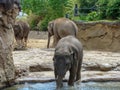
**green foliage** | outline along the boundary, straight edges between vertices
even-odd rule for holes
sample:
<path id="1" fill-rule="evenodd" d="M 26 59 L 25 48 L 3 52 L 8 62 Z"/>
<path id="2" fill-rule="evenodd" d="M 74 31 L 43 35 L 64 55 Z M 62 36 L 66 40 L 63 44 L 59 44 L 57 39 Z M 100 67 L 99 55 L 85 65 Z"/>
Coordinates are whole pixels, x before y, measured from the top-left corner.
<path id="1" fill-rule="evenodd" d="M 29 16 L 31 12 L 32 14 L 36 15 L 40 15 L 38 16 L 42 18 L 37 18 L 36 20 L 36 18 L 33 20 L 31 20 L 31 27 L 35 27 L 33 26 L 38 25 L 41 31 L 42 30 L 46 30 L 47 25 L 49 21 L 60 17 L 64 17 L 66 15 L 64 14 L 69 14 L 71 18 L 72 16 L 73 18 L 73 12 L 74 4 L 78 1 L 76 0 L 24 0 L 24 3 L 22 4 L 22 8 L 24 12 L 26 12 Z M 36 23 L 37 21 L 37 25 Z"/>
<path id="2" fill-rule="evenodd" d="M 64 14 L 69 14 L 71 17 L 73 13 L 73 9 L 75 1 L 76 0 L 51 0 L 50 2 L 49 0 L 49 5 L 52 10 L 52 18 L 53 16 L 55 20 L 55 18 L 63 17 L 66 15 Z"/>
<path id="3" fill-rule="evenodd" d="M 47 31 L 48 22 L 51 21 L 51 17 L 50 19 L 49 16 L 46 16 L 43 20 L 38 23 L 38 26 L 41 31 Z"/>
<path id="4" fill-rule="evenodd" d="M 80 20 L 86 20 L 86 14 L 82 13 L 81 12 L 79 16 Z"/>
<path id="5" fill-rule="evenodd" d="M 34 29 L 37 24 L 39 21 L 40 16 L 36 15 L 32 13 L 30 14 L 29 15 L 27 20 L 31 28 Z"/>
<path id="6" fill-rule="evenodd" d="M 108 5 L 109 0 L 99 0 L 96 2 L 97 10 L 98 11 L 100 16 L 99 15 L 100 19 L 105 19 L 106 17 L 107 3 Z"/>
<path id="7" fill-rule="evenodd" d="M 120 0 L 98 0 L 98 2 L 96 3 L 98 7 L 98 12 L 99 10 L 100 14 L 101 19 L 118 19 L 116 18 L 120 17 Z"/>
<path id="8" fill-rule="evenodd" d="M 30 11 L 31 12 L 37 15 L 41 14 L 39 15 L 45 15 L 48 11 L 47 12 L 48 1 L 50 0 L 24 0 L 23 4 L 22 5 L 22 11 L 23 9 L 25 13 L 26 12 L 28 15 Z"/>
<path id="9" fill-rule="evenodd" d="M 95 10 L 96 9 L 96 5 L 94 4 L 99 0 L 79 0 L 80 6 L 80 13 L 90 13 L 90 12 Z"/>
<path id="10" fill-rule="evenodd" d="M 22 4 L 22 10 L 29 15 L 29 18 L 27 19 L 31 19 L 29 21 L 31 27 L 33 28 L 37 26 L 41 29 L 39 30 L 47 30 L 47 28 L 48 22 L 54 19 L 61 17 L 65 17 L 66 14 L 68 14 L 70 19 L 77 20 L 85 20 L 90 21 L 90 20 L 113 19 L 120 19 L 120 0 L 21 0 L 25 2 L 21 2 Z M 79 12 L 81 14 L 77 17 L 74 17 L 74 10 L 75 4 L 78 4 L 79 8 Z"/>
<path id="11" fill-rule="evenodd" d="M 108 19 L 118 19 L 120 16 L 120 0 L 113 0 L 115 1 L 111 0 L 110 0 L 108 4 L 107 3 L 107 7 L 108 7 L 106 11 L 106 15 Z"/>
<path id="12" fill-rule="evenodd" d="M 65 6 L 65 14 L 69 14 L 69 18 L 73 18 L 73 16 L 74 10 L 73 12 L 74 8 L 74 7 L 77 2 L 73 0 L 68 0 Z"/>
<path id="13" fill-rule="evenodd" d="M 94 11 L 90 13 L 89 13 L 86 18 L 86 20 L 91 21 L 99 20 L 99 13 L 95 11 Z"/>
<path id="14" fill-rule="evenodd" d="M 86 15 L 86 19 L 88 20 L 92 20 L 105 19 L 116 19 L 120 18 L 120 0 L 79 0 L 80 4 L 80 13 L 84 13 L 89 15 Z"/>

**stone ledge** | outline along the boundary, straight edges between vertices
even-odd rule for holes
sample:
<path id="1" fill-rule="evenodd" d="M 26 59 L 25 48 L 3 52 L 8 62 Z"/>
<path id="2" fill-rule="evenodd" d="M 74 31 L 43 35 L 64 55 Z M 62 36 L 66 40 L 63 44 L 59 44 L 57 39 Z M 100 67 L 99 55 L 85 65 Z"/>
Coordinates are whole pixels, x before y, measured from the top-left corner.
<path id="1" fill-rule="evenodd" d="M 81 81 L 84 82 L 92 82 L 90 81 L 95 82 L 105 82 L 112 81 L 117 82 L 115 81 L 120 81 L 120 72 L 118 71 L 119 72 L 113 71 L 106 72 L 96 71 L 83 71 L 85 72 L 81 72 L 82 76 Z M 43 82 L 41 83 L 46 82 L 50 82 L 55 81 L 54 74 L 54 72 L 52 71 L 46 71 L 48 72 L 44 71 L 46 72 L 37 72 L 31 73 L 27 76 L 19 78 L 15 81 L 18 83 L 23 83 L 27 82 L 32 83 Z M 68 79 L 68 77 L 69 73 L 67 73 L 64 79 L 65 83 Z"/>
<path id="2" fill-rule="evenodd" d="M 119 45 L 120 39 L 120 22 L 110 22 L 102 21 L 98 21 L 96 22 L 76 22 L 77 25 L 79 30 L 78 31 L 78 36 L 77 34 L 78 39 L 82 42 L 83 45 L 86 50 L 95 50 L 110 51 L 115 51 L 113 52 L 118 51 L 119 53 L 120 49 Z"/>

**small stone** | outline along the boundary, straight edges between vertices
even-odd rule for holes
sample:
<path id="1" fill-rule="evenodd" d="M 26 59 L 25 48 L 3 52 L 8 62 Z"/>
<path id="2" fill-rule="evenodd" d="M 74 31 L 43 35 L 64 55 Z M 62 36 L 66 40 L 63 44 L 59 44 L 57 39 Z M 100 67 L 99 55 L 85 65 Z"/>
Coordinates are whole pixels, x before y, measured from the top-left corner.
<path id="1" fill-rule="evenodd" d="M 100 70 L 103 71 L 108 71 L 112 69 L 112 66 L 110 64 L 106 63 L 107 64 L 101 64 L 100 66 Z"/>

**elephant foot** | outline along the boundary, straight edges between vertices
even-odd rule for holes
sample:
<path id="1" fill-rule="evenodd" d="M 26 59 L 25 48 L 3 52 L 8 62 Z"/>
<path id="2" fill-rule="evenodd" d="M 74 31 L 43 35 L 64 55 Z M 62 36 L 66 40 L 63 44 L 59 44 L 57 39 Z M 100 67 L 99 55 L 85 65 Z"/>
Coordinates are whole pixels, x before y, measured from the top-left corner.
<path id="1" fill-rule="evenodd" d="M 80 79 L 76 81 L 76 84 L 79 85 L 81 84 L 81 80 Z"/>
<path id="2" fill-rule="evenodd" d="M 62 84 L 61 86 L 56 88 L 58 90 L 62 90 L 60 89 L 64 86 Z"/>
<path id="3" fill-rule="evenodd" d="M 14 50 L 21 50 L 22 47 L 18 45 L 14 47 Z"/>
<path id="4" fill-rule="evenodd" d="M 28 49 L 24 46 L 18 46 L 14 47 L 14 50 L 26 50 Z"/>
<path id="5" fill-rule="evenodd" d="M 60 86 L 57 86 L 57 90 L 61 89 L 63 87 L 63 83 L 61 83 Z"/>
<path id="6" fill-rule="evenodd" d="M 69 86 L 74 86 L 74 81 L 73 80 L 69 80 L 68 83 Z"/>
<path id="7" fill-rule="evenodd" d="M 69 80 L 68 85 L 70 86 L 74 86 L 74 82 L 70 82 Z"/>

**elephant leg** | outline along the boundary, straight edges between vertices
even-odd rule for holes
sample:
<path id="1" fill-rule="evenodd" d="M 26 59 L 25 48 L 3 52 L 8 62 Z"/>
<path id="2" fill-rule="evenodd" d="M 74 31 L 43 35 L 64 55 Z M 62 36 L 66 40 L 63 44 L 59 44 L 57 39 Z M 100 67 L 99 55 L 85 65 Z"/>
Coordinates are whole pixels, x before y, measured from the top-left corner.
<path id="1" fill-rule="evenodd" d="M 25 38 L 23 37 L 21 41 L 21 45 L 23 49 L 25 46 Z"/>
<path id="2" fill-rule="evenodd" d="M 26 42 L 24 37 L 23 42 L 23 47 L 26 47 Z"/>
<path id="3" fill-rule="evenodd" d="M 25 38 L 23 38 L 22 43 L 22 44 L 23 49 L 26 45 Z"/>
<path id="4" fill-rule="evenodd" d="M 53 42 L 52 47 L 55 47 L 55 44 L 56 40 L 54 35 L 53 38 Z"/>
<path id="5" fill-rule="evenodd" d="M 76 74 L 76 80 L 74 81 L 77 81 L 81 79 L 81 67 L 80 62 L 79 62 Z"/>
<path id="6" fill-rule="evenodd" d="M 59 76 L 58 77 L 56 81 L 57 89 L 58 90 L 63 87 L 63 82 L 62 84 L 63 77 Z"/>
<path id="7" fill-rule="evenodd" d="M 24 39 L 22 37 L 20 40 L 20 49 L 24 47 Z"/>
<path id="8" fill-rule="evenodd" d="M 27 47 L 27 38 L 25 36 L 24 41 L 24 46 Z"/>
<path id="9" fill-rule="evenodd" d="M 27 47 L 27 39 L 25 42 L 25 47 Z"/>
<path id="10" fill-rule="evenodd" d="M 21 41 L 20 44 L 21 42 L 21 47 L 22 47 L 24 43 L 23 44 L 23 39 L 19 40 Z"/>
<path id="11" fill-rule="evenodd" d="M 68 84 L 70 86 L 74 86 L 74 84 L 76 73 L 76 67 L 74 65 L 70 70 L 70 74 Z"/>
<path id="12" fill-rule="evenodd" d="M 53 39 L 53 43 L 52 47 L 55 47 L 57 43 L 57 39 L 54 35 Z"/>
<path id="13" fill-rule="evenodd" d="M 21 44 L 19 43 L 21 43 L 20 40 L 21 39 L 16 39 L 17 45 L 17 47 L 20 47 Z"/>
<path id="14" fill-rule="evenodd" d="M 49 48 L 50 40 L 51 36 L 49 32 L 48 35 L 48 37 L 47 48 Z"/>
<path id="15" fill-rule="evenodd" d="M 76 74 L 76 81 L 81 80 L 81 71 L 82 61 L 82 57 L 81 57 L 78 63 L 78 66 Z"/>
<path id="16" fill-rule="evenodd" d="M 55 47 L 60 39 L 60 37 L 56 35 L 55 37 L 54 35 L 53 47 Z"/>
<path id="17" fill-rule="evenodd" d="M 18 40 L 19 39 L 15 38 L 17 46 L 18 46 Z"/>
<path id="18" fill-rule="evenodd" d="M 56 80 L 58 75 L 57 74 L 56 68 L 54 71 L 55 78 Z"/>

